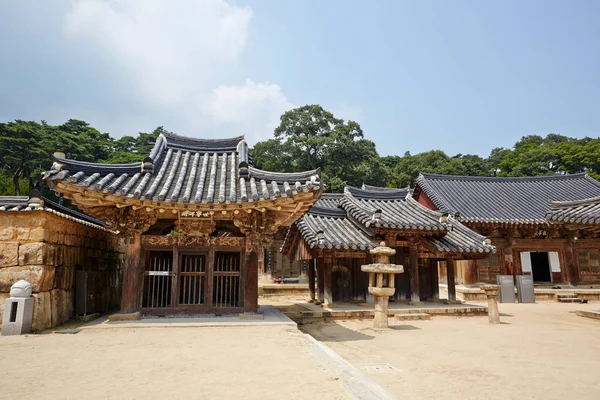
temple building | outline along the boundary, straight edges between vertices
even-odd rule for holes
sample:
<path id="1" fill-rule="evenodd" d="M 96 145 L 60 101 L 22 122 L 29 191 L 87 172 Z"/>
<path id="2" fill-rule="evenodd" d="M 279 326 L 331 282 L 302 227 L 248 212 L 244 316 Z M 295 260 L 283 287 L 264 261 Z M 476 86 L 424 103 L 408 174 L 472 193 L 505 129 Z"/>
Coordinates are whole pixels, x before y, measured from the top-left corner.
<path id="1" fill-rule="evenodd" d="M 499 251 L 487 258 L 460 263 L 456 269 L 465 284 L 480 282 L 495 282 L 498 274 L 518 275 L 531 274 L 535 283 L 554 285 L 559 284 L 584 285 L 600 283 L 600 267 L 599 263 L 600 235 L 597 228 L 600 190 L 600 183 L 585 174 L 559 175 L 521 178 L 473 177 L 440 175 L 422 173 L 417 180 L 413 196 L 418 202 L 433 210 L 448 210 L 458 221 L 482 235 L 489 237 Z"/>
<path id="2" fill-rule="evenodd" d="M 310 260 L 308 271 L 309 290 L 312 300 L 326 304 L 347 301 L 367 301 L 368 274 L 361 272 L 360 265 L 372 263 L 369 251 L 383 241 L 390 247 L 396 249 L 396 254 L 390 261 L 404 266 L 404 273 L 396 275 L 394 285 L 396 289 L 394 299 L 418 303 L 423 300 L 439 300 L 439 284 L 438 263 L 448 267 L 443 269 L 448 283 L 448 300 L 456 301 L 454 282 L 454 263 L 458 260 L 479 260 L 495 253 L 496 249 L 485 237 L 471 230 L 446 212 L 430 210 L 415 200 L 408 189 L 391 189 L 363 186 L 363 188 L 346 187 L 343 194 L 325 194 L 288 232 L 282 250 L 291 260 Z M 315 273 L 317 278 L 317 288 L 315 288 Z"/>
<path id="3" fill-rule="evenodd" d="M 293 224 L 319 199 L 323 190 L 318 170 L 285 174 L 256 169 L 243 136 L 227 139 L 194 139 L 171 134 L 159 135 L 153 150 L 142 162 L 116 165 L 84 162 L 67 159 L 62 152 L 55 153 L 53 167 L 44 176 L 50 187 L 88 214 L 106 223 L 107 228 L 117 232 L 127 241 L 123 275 L 121 309 L 123 313 L 141 312 L 149 314 L 257 312 L 259 255 L 276 239 L 279 231 Z"/>

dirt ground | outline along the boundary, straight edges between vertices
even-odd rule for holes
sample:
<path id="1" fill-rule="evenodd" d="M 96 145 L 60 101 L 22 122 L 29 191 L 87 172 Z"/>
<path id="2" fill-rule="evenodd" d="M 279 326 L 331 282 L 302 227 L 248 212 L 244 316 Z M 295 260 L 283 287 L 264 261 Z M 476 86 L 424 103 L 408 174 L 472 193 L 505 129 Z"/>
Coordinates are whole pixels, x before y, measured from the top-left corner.
<path id="1" fill-rule="evenodd" d="M 336 375 L 309 352 L 298 331 L 292 328 L 279 326 L 253 327 L 199 328 L 155 328 L 100 330 L 84 330 L 77 334 L 51 334 L 0 337 L 0 398 L 6 399 L 221 399 L 353 399 Z"/>
<path id="2" fill-rule="evenodd" d="M 540 303 L 536 304 L 500 304 L 502 325 L 489 325 L 486 317 L 436 317 L 428 321 L 393 321 L 390 331 L 380 332 L 370 329 L 372 321 L 340 321 L 305 325 L 300 328 L 326 344 L 397 398 L 424 399 L 485 399 L 489 400 L 524 399 L 600 399 L 600 321 L 575 316 L 573 311 L 577 309 L 599 310 L 600 304 L 578 304 Z"/>

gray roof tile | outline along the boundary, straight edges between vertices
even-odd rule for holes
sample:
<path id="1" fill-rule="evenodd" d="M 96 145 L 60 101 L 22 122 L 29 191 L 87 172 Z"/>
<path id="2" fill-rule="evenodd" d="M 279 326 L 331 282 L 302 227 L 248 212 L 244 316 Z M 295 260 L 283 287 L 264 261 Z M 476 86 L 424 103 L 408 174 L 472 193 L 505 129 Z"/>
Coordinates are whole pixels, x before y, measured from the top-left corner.
<path id="1" fill-rule="evenodd" d="M 546 223 L 545 217 L 551 201 L 571 201 L 600 196 L 600 183 L 586 174 L 560 175 L 521 178 L 473 177 L 442 175 L 421 173 L 418 178 L 416 190 L 422 190 L 433 202 L 437 208 L 460 213 L 460 220 L 464 222 L 507 223 Z"/>
<path id="2" fill-rule="evenodd" d="M 365 250 L 378 246 L 374 239 L 375 227 L 383 227 L 401 232 L 406 229 L 422 230 L 424 239 L 438 252 L 487 253 L 496 251 L 495 247 L 485 243 L 485 238 L 452 218 L 446 225 L 440 222 L 441 213 L 427 209 L 411 197 L 406 190 L 389 191 L 366 189 L 347 188 L 343 194 L 324 194 L 315 204 L 296 224 L 303 238 L 311 248 L 316 247 L 334 249 L 352 249 Z M 376 223 L 371 219 L 375 206 L 382 210 L 381 220 Z M 323 231 L 324 238 L 320 243 L 316 236 L 319 231 Z"/>
<path id="3" fill-rule="evenodd" d="M 587 225 L 593 225 L 600 224 L 600 196 L 588 199 L 562 202 L 551 202 L 549 211 L 547 212 L 546 217 L 550 222 L 558 222 Z"/>
<path id="4" fill-rule="evenodd" d="M 301 192 L 316 191 L 320 190 L 320 170 L 315 170 L 288 174 L 263 171 L 252 166 L 252 160 L 242 136 L 228 139 L 200 139 L 188 138 L 172 134 L 159 135 L 148 159 L 153 163 L 153 169 L 146 170 L 143 162 L 127 164 L 103 164 L 56 158 L 52 169 L 44 174 L 44 178 L 50 181 L 61 181 L 119 196 L 135 197 L 141 199 L 178 203 L 194 203 L 211 204 L 238 203 L 284 197 Z M 247 167 L 248 173 L 244 175 L 240 174 L 240 167 Z"/>
<path id="5" fill-rule="evenodd" d="M 42 198 L 42 203 L 33 203 L 29 201 L 29 197 L 25 196 L 0 196 L 0 212 L 23 212 L 42 211 L 51 213 L 63 218 L 88 226 L 103 230 L 107 230 L 104 227 L 104 223 L 79 211 L 60 205 L 48 199 Z"/>

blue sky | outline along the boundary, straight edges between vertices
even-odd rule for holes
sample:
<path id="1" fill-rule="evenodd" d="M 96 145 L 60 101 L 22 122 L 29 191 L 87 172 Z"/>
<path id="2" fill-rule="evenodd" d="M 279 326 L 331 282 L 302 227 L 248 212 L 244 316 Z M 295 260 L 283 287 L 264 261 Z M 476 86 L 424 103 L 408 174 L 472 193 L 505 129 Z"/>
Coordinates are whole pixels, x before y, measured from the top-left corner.
<path id="1" fill-rule="evenodd" d="M 295 106 L 318 103 L 340 117 L 357 120 L 382 155 L 441 149 L 451 155 L 473 153 L 487 156 L 493 147 L 510 146 L 523 135 L 555 132 L 574 137 L 600 136 L 600 45 L 600 1 L 375 1 L 177 0 L 113 0 L 51 1 L 0 1 L 0 120 L 29 119 L 58 123 L 76 117 L 116 136 L 150 130 L 159 125 L 181 134 L 202 137 L 246 135 L 251 143 L 271 137 L 280 113 Z"/>

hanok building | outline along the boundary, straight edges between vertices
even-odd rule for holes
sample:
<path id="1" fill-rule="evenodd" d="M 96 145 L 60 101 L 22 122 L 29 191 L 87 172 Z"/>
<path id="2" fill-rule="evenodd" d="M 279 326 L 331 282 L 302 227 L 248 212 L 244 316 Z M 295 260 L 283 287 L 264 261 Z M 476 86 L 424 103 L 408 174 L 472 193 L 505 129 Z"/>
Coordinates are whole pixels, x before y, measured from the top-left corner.
<path id="1" fill-rule="evenodd" d="M 600 196 L 600 183 L 585 174 L 561 175 L 523 178 L 473 177 L 439 175 L 422 173 L 417 180 L 414 196 L 420 203 L 433 210 L 449 210 L 457 215 L 457 219 L 470 228 L 489 238 L 498 249 L 497 253 L 485 259 L 460 264 L 457 273 L 463 277 L 463 283 L 495 282 L 497 274 L 519 275 L 530 273 L 537 284 L 569 283 L 573 285 L 581 284 L 600 283 L 600 268 L 597 261 L 600 241 L 593 216 L 597 206 L 597 199 L 583 200 Z"/>
<path id="2" fill-rule="evenodd" d="M 449 300 L 456 300 L 454 287 L 453 266 L 455 260 L 483 258 L 495 252 L 495 248 L 487 242 L 486 238 L 469 229 L 449 215 L 428 209 L 413 199 L 408 189 L 388 189 L 363 186 L 363 189 L 346 187 L 343 194 L 325 194 L 289 231 L 282 251 L 291 259 L 313 260 L 308 271 L 310 297 L 326 304 L 342 301 L 367 301 L 368 274 L 361 272 L 361 265 L 371 263 L 370 249 L 378 246 L 381 241 L 385 241 L 386 245 L 396 249 L 395 259 L 389 261 L 404 266 L 404 273 L 395 275 L 394 285 L 396 289 L 395 300 L 407 300 L 415 303 L 422 300 L 439 299 L 438 261 L 443 261 L 447 264 Z M 314 285 L 315 266 L 317 278 L 317 291 Z"/>
<path id="3" fill-rule="evenodd" d="M 258 256 L 282 227 L 289 227 L 318 199 L 322 191 L 318 170 L 290 174 L 268 172 L 255 168 L 243 137 L 227 139 L 194 139 L 171 134 L 159 136 L 152 151 L 143 162 L 114 165 L 84 162 L 67 159 L 60 153 L 55 154 L 53 168 L 44 175 L 52 188 L 70 200 L 87 213 L 103 221 L 127 239 L 121 307 L 123 313 L 138 311 L 151 314 L 255 312 L 257 308 Z"/>

